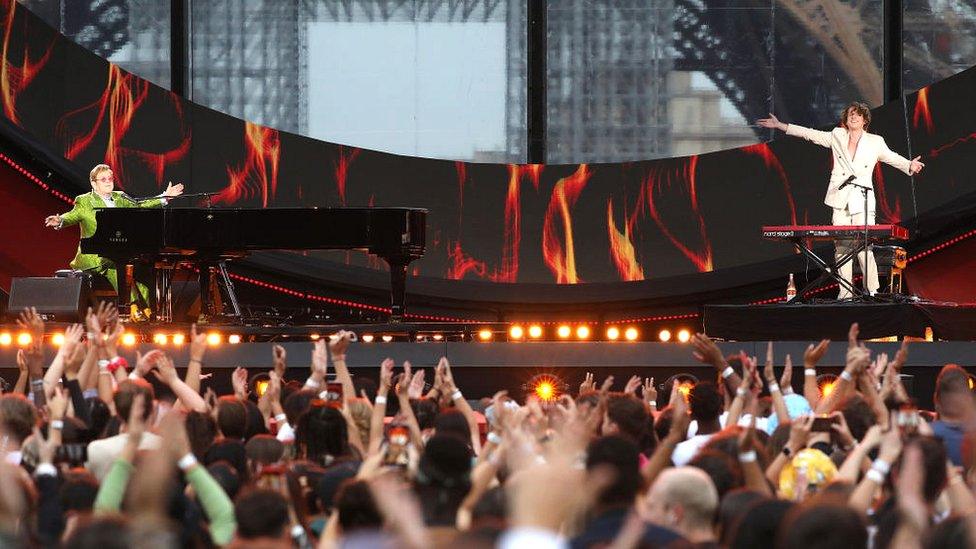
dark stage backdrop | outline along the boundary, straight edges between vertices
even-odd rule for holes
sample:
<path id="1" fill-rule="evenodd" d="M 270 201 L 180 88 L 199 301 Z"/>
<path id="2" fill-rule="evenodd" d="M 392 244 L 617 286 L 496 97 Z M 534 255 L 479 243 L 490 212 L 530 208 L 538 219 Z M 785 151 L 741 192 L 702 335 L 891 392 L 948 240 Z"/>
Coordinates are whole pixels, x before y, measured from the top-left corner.
<path id="1" fill-rule="evenodd" d="M 86 170 L 100 161 L 113 165 L 120 186 L 133 196 L 155 195 L 170 181 L 185 182 L 187 192 L 218 191 L 218 205 L 261 207 L 296 206 L 410 206 L 430 209 L 427 256 L 414 264 L 414 275 L 458 279 L 479 279 L 499 282 L 572 283 L 646 280 L 723 269 L 793 254 L 789 246 L 759 239 L 762 224 L 829 223 L 829 209 L 822 204 L 832 160 L 826 149 L 782 135 L 774 142 L 690 157 L 611 164 L 569 165 L 513 165 L 468 163 L 394 155 L 318 141 L 245 122 L 186 101 L 112 65 L 72 43 L 11 0 L 1 0 L 3 52 L 0 88 L 4 115 L 44 144 Z M 976 71 L 970 70 L 874 111 L 873 131 L 885 137 L 891 149 L 905 156 L 922 155 L 928 169 L 913 181 L 886 165 L 875 172 L 880 222 L 896 222 L 933 210 L 976 188 L 976 173 L 970 162 L 976 155 L 976 109 L 971 98 L 976 90 Z M 332 261 L 386 268 L 380 261 L 357 252 L 321 252 Z"/>

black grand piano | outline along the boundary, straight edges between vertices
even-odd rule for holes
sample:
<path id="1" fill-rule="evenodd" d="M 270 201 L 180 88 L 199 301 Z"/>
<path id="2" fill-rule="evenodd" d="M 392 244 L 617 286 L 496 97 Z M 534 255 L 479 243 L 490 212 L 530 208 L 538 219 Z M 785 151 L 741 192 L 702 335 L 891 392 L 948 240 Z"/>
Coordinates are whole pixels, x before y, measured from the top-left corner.
<path id="1" fill-rule="evenodd" d="M 118 269 L 120 311 L 125 310 L 130 294 L 125 265 L 146 264 L 156 267 L 157 307 L 168 307 L 167 266 L 188 262 L 200 267 L 201 295 L 205 309 L 212 306 L 208 271 L 218 273 L 227 289 L 236 315 L 241 315 L 225 265 L 225 261 L 245 256 L 248 252 L 262 250 L 363 249 L 382 258 L 389 264 L 391 276 L 391 322 L 399 322 L 403 318 L 407 265 L 424 254 L 427 210 L 415 208 L 208 208 L 169 207 L 165 208 L 106 208 L 96 210 L 97 227 L 93 236 L 80 240 L 83 253 L 94 253 L 113 261 Z M 167 319 L 166 311 L 157 311 L 158 319 Z"/>

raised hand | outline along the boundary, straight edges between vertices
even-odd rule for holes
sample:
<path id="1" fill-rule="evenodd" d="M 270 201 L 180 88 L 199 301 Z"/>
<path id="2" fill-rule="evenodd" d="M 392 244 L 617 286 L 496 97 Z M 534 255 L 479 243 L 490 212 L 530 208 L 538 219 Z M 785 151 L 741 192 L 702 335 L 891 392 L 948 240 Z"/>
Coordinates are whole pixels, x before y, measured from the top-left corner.
<path id="1" fill-rule="evenodd" d="M 248 395 L 247 378 L 247 370 L 242 367 L 236 367 L 232 374 L 232 378 L 231 378 L 235 396 L 242 400 L 246 400 Z"/>
<path id="2" fill-rule="evenodd" d="M 311 369 L 312 377 L 316 378 L 320 383 L 324 382 L 327 376 L 327 354 L 325 341 L 321 339 L 314 342 L 312 357 L 312 364 Z"/>
<path id="3" fill-rule="evenodd" d="M 614 376 L 610 375 L 605 379 L 600 388 L 600 393 L 606 393 L 612 386 L 614 382 Z"/>
<path id="4" fill-rule="evenodd" d="M 381 364 L 380 375 L 379 390 L 386 391 L 391 387 L 394 367 L 396 363 L 390 358 L 385 358 Z"/>
<path id="5" fill-rule="evenodd" d="M 654 384 L 654 377 L 645 378 L 642 388 L 642 396 L 646 402 L 656 402 L 658 394 Z"/>
<path id="6" fill-rule="evenodd" d="M 708 336 L 703 333 L 697 333 L 691 337 L 692 346 L 694 347 L 693 356 L 702 363 L 709 364 L 720 370 L 725 368 L 726 362 L 721 350 Z"/>
<path id="7" fill-rule="evenodd" d="M 859 324 L 855 322 L 850 325 L 848 336 L 848 350 L 859 346 L 858 340 L 859 330 Z"/>
<path id="8" fill-rule="evenodd" d="M 203 331 L 198 331 L 195 323 L 191 325 L 190 344 L 190 361 L 194 361 L 202 364 L 203 359 L 207 348 L 207 334 Z"/>
<path id="9" fill-rule="evenodd" d="M 793 419 L 791 425 L 789 438 L 787 444 L 793 454 L 806 447 L 808 441 L 815 416 L 810 414 Z"/>
<path id="10" fill-rule="evenodd" d="M 144 377 L 154 368 L 159 360 L 165 356 L 162 350 L 154 349 L 143 355 L 137 350 L 136 353 L 136 362 L 135 371 L 139 376 Z"/>
<path id="11" fill-rule="evenodd" d="M 348 348 L 354 334 L 348 331 L 342 330 L 330 337 L 328 346 L 330 353 L 334 360 L 343 359 L 347 349 Z"/>
<path id="12" fill-rule="evenodd" d="M 817 345 L 810 344 L 807 348 L 804 354 L 804 368 L 815 368 L 826 352 L 831 341 L 827 339 L 823 339 Z"/>
<path id="13" fill-rule="evenodd" d="M 640 376 L 634 375 L 629 378 L 623 392 L 627 394 L 632 395 L 636 397 L 637 390 L 641 387 L 641 380 Z"/>
<path id="14" fill-rule="evenodd" d="M 774 358 L 773 343 L 770 341 L 767 346 L 766 362 L 763 370 L 763 374 L 767 384 L 775 383 L 774 362 Z"/>
<path id="15" fill-rule="evenodd" d="M 419 369 L 414 374 L 411 379 L 409 389 L 409 398 L 422 398 L 425 385 L 425 370 Z"/>
<path id="16" fill-rule="evenodd" d="M 64 342 L 59 350 L 62 356 L 66 358 L 70 356 L 74 353 L 76 347 L 80 345 L 84 334 L 84 328 L 79 324 L 72 324 L 65 330 L 64 337 Z"/>
<path id="17" fill-rule="evenodd" d="M 920 161 L 921 156 L 917 156 L 910 161 L 909 172 L 910 175 L 914 175 L 921 172 L 926 165 Z"/>
<path id="18" fill-rule="evenodd" d="M 62 221 L 60 215 L 55 215 L 47 216 L 45 219 L 45 227 L 57 227 L 61 225 Z"/>
<path id="19" fill-rule="evenodd" d="M 756 124 L 762 127 L 774 129 L 779 129 L 786 132 L 786 127 L 787 125 L 778 120 L 776 116 L 770 113 L 768 118 L 756 120 Z"/>
<path id="20" fill-rule="evenodd" d="M 45 325 L 43 320 L 33 306 L 25 309 L 20 314 L 16 322 L 21 329 L 29 332 L 32 339 L 31 346 L 36 346 L 40 347 L 42 345 Z"/>
<path id="21" fill-rule="evenodd" d="M 158 380 L 167 385 L 171 385 L 173 382 L 178 380 L 178 374 L 172 360 L 164 354 L 160 353 L 154 361 L 156 369 L 153 371 Z"/>
<path id="22" fill-rule="evenodd" d="M 785 395 L 787 392 L 792 393 L 792 368 L 793 370 L 791 355 L 786 354 L 784 370 L 780 380 L 780 385 Z"/>
<path id="23" fill-rule="evenodd" d="M 184 186 L 181 182 L 175 185 L 171 182 L 168 182 L 167 188 L 163 191 L 162 196 L 168 198 L 178 197 L 183 194 Z"/>
<path id="24" fill-rule="evenodd" d="M 276 344 L 272 346 L 273 364 L 273 368 L 279 377 L 283 378 L 287 367 L 287 354 L 285 348 L 280 345 Z"/>
<path id="25" fill-rule="evenodd" d="M 584 381 L 580 385 L 579 390 L 579 394 L 582 394 L 586 392 L 595 390 L 595 386 L 594 375 L 590 372 L 586 372 L 584 377 Z"/>
<path id="26" fill-rule="evenodd" d="M 56 387 L 47 402 L 48 412 L 50 420 L 62 420 L 65 416 L 67 409 L 69 400 L 66 389 L 60 387 Z"/>

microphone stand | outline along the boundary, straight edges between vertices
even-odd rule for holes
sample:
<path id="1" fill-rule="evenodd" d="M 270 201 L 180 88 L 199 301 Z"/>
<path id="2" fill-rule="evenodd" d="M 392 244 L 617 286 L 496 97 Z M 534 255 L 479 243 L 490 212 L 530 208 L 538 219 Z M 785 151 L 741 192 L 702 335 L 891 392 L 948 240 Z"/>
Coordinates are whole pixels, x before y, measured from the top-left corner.
<path id="1" fill-rule="evenodd" d="M 209 209 L 213 208 L 211 197 L 220 193 L 214 192 L 200 192 L 198 193 L 185 193 L 178 196 L 169 198 L 169 200 L 191 198 L 205 198 L 206 202 L 206 207 Z"/>
<path id="2" fill-rule="evenodd" d="M 862 272 L 864 292 L 870 302 L 872 297 L 868 285 L 868 275 L 869 265 L 868 260 L 869 246 L 868 242 L 869 232 L 868 209 L 868 191 L 873 191 L 872 187 L 866 186 L 855 182 L 855 176 L 851 175 L 839 188 L 840 189 L 848 185 L 854 186 L 860 190 L 864 199 L 864 212 L 863 235 L 864 239 L 863 266 Z"/>

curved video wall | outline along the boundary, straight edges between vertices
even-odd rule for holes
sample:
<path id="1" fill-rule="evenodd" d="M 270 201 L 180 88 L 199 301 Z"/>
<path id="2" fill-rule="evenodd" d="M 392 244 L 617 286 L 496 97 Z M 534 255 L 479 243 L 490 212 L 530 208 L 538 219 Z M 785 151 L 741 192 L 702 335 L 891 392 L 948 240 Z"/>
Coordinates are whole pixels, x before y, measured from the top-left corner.
<path id="1" fill-rule="evenodd" d="M 579 165 L 515 165 L 471 163 L 401 156 L 323 142 L 246 122 L 188 102 L 103 60 L 58 34 L 13 0 L 3 0 L 3 41 L 0 92 L 4 116 L 49 148 L 86 170 L 100 161 L 113 165 L 118 185 L 134 196 L 155 195 L 170 181 L 185 183 L 187 192 L 216 192 L 215 205 L 244 207 L 313 206 L 410 206 L 430 209 L 426 257 L 413 264 L 413 275 L 506 283 L 577 283 L 649 280 L 739 266 L 793 254 L 787 244 L 762 241 L 759 228 L 765 224 L 829 223 L 829 210 L 822 204 L 832 160 L 826 149 L 781 135 L 773 142 L 702 155 L 661 160 Z M 976 177 L 966 161 L 976 153 L 976 108 L 970 98 L 976 90 L 976 72 L 969 70 L 874 111 L 871 131 L 883 135 L 891 149 L 905 156 L 921 155 L 928 168 L 913 180 L 883 164 L 874 172 L 879 222 L 899 222 L 922 214 L 976 189 Z M 321 252 L 330 260 L 385 269 L 381 261 L 356 252 Z"/>

